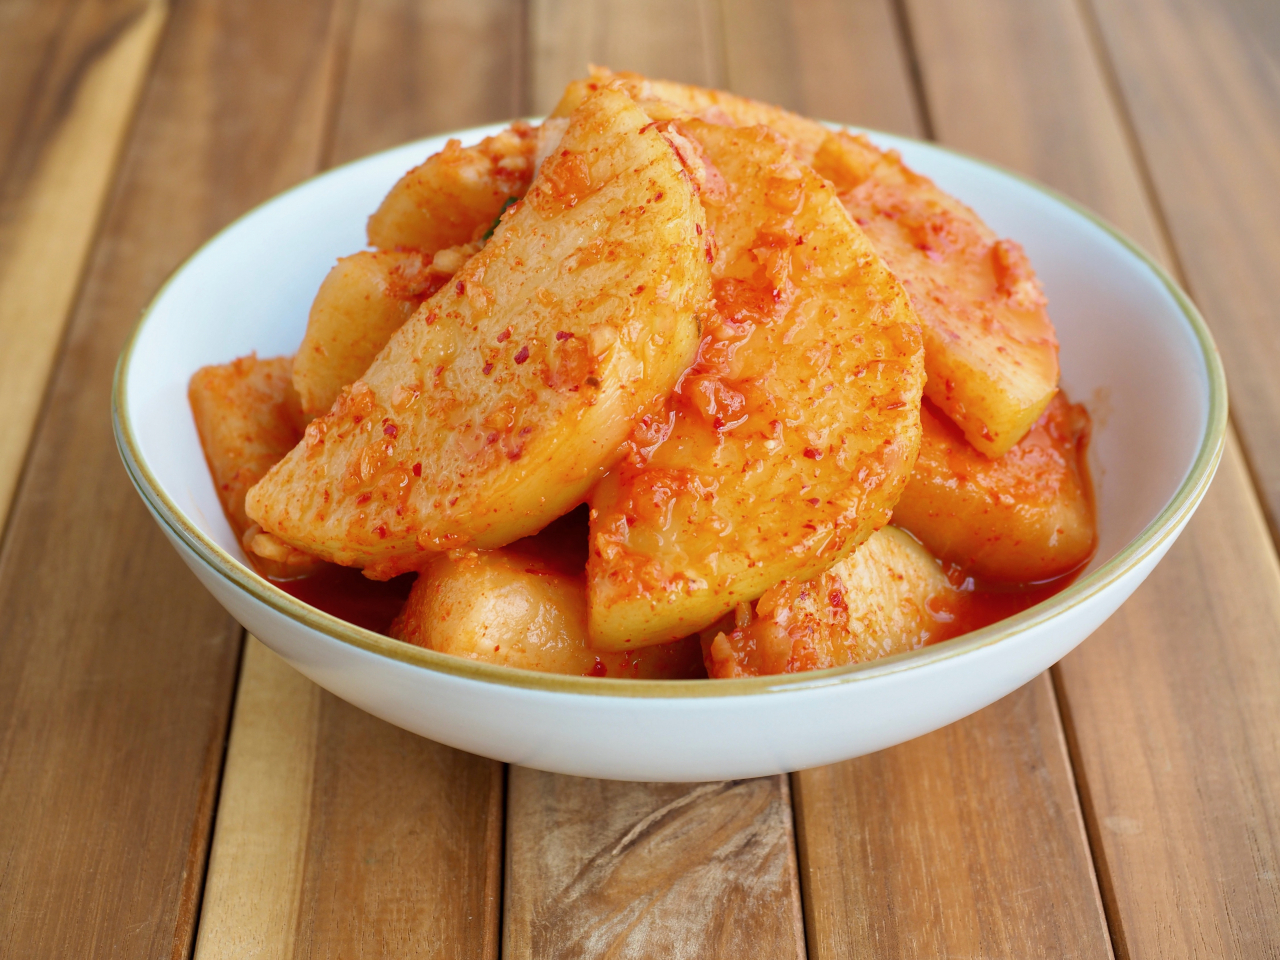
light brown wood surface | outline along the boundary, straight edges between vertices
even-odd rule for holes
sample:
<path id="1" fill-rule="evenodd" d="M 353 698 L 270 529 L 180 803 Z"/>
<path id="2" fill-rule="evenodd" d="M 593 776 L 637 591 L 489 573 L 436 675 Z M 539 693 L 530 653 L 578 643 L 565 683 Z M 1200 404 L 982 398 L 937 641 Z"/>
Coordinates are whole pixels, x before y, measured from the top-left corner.
<path id="1" fill-rule="evenodd" d="M 244 957 L 294 958 L 300 897 L 303 886 L 322 691 L 251 636 L 246 641 L 217 814 L 217 826 L 210 855 L 195 956 L 205 960 Z"/>
<path id="2" fill-rule="evenodd" d="M 1069 766 L 1057 761 L 1066 751 L 1048 675 L 1044 675 L 969 719 L 897 747 L 858 760 L 794 774 L 810 945 L 813 960 L 852 957 L 1111 957 L 1111 951 Z"/>
<path id="3" fill-rule="evenodd" d="M 313 956 L 430 957 L 454 955 L 481 958 L 497 957 L 503 766 L 427 741 L 369 716 L 321 690 L 252 637 L 247 642 L 228 751 L 195 957 L 204 960 L 250 956 L 286 960 Z"/>
<path id="4" fill-rule="evenodd" d="M 1112 927 L 1121 954 L 1134 960 L 1227 956 L 1280 957 L 1280 615 L 1280 576 L 1255 497 L 1234 440 L 1214 483 L 1192 524 L 1147 582 L 1095 636 L 1058 666 L 1056 676 L 1076 758 Z"/>
<path id="5" fill-rule="evenodd" d="M 0 515 L 7 513 L 44 394 L 45 387 L 116 166 L 116 160 L 167 12 L 163 0 L 128 0 L 124 2 L 9 4 L 0 44 L 0 250 L 0 382 L 5 385 L 6 416 L 0 420 Z"/>
<path id="6" fill-rule="evenodd" d="M 651 0 L 642 4 L 623 0 L 531 0 L 528 9 L 528 38 L 531 103 L 534 113 L 546 113 L 556 105 L 568 81 L 585 74 L 588 63 L 596 63 L 614 70 L 633 70 L 655 77 L 696 84 L 723 85 L 725 73 L 721 14 L 716 0 Z"/>
<path id="7" fill-rule="evenodd" d="M 350 956 L 400 958 L 458 955 L 487 960 L 498 956 L 503 800 L 503 765 L 449 748 L 389 725 L 324 692 L 321 698 L 307 855 L 297 921 L 298 957 Z"/>
<path id="8" fill-rule="evenodd" d="M 1112 72 L 1189 290 L 1213 327 L 1228 372 L 1233 417 L 1275 537 L 1280 536 L 1280 324 L 1275 308 L 1275 280 L 1280 259 L 1280 194 L 1275 187 L 1280 174 L 1280 19 L 1274 4 L 1249 0 L 1127 0 L 1123 3 L 1089 2 L 1082 5 L 1096 20 L 1099 44 L 1106 51 Z"/>
<path id="9" fill-rule="evenodd" d="M 809 0 L 781 3 L 770 0 L 721 0 L 726 64 L 724 84 L 735 92 L 820 118 L 920 137 L 928 131 L 913 84 L 909 50 L 901 30 L 895 0 Z"/>
<path id="10" fill-rule="evenodd" d="M 518 767 L 510 768 L 503 956 L 509 960 L 567 960 L 571 958 L 736 957 L 804 958 L 805 953 L 787 779 L 782 777 L 698 784 L 635 784 L 560 776 Z"/>
<path id="11" fill-rule="evenodd" d="M 179 563 L 125 478 L 109 429 L 110 385 L 117 355 L 142 306 L 182 257 L 230 218 L 313 170 L 324 116 L 305 95 L 310 77 L 329 68 L 323 54 L 328 8 L 307 2 L 239 16 L 222 3 L 186 3 L 172 13 L 140 105 L 114 193 L 45 403 L 0 553 L 0 882 L 0 955 L 18 957 L 185 956 L 190 952 L 242 631 Z M 260 82 L 246 82 L 244 63 L 258 64 Z"/>
<path id="12" fill-rule="evenodd" d="M 498 950 L 503 808 L 503 765 L 414 736 L 355 709 L 313 685 L 251 638 L 241 677 L 219 807 L 220 814 L 211 856 L 196 958 L 351 956 L 400 958 L 454 956 L 496 958 Z M 383 147 L 437 132 L 443 124 L 478 123 L 515 114 L 523 86 L 511 57 L 517 26 L 495 5 L 457 3 L 433 5 L 375 0 L 344 14 L 340 34 L 351 37 L 340 88 L 335 87 L 328 160 L 337 164 Z"/>
<path id="13" fill-rule="evenodd" d="M 352 28 L 346 75 L 337 95 L 332 151 L 328 161 L 338 163 L 432 134 L 514 118 L 526 114 L 526 46 L 524 40 L 524 14 L 520 6 L 501 0 L 478 0 L 423 3 L 412 0 L 361 0 Z"/>

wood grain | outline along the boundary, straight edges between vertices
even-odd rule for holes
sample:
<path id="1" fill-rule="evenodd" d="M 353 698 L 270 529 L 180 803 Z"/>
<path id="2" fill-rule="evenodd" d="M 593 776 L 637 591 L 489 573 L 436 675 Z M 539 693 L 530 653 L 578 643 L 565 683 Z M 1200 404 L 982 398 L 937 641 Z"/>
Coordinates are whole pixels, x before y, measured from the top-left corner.
<path id="1" fill-rule="evenodd" d="M 1280 654 L 1280 570 L 1269 547 L 1264 521 L 1234 441 L 1214 484 L 1188 530 L 1146 584 L 1091 640 L 1057 667 L 1057 679 L 1085 794 L 1095 848 L 1106 867 L 1103 886 L 1120 956 L 1133 960 L 1236 956 L 1280 958 Z"/>
<path id="2" fill-rule="evenodd" d="M 496 958 L 501 864 L 502 766 L 428 741 L 384 723 L 322 691 L 253 638 L 248 639 L 231 735 L 195 957 L 199 960 L 253 956 L 285 959 L 321 956 Z"/>
<path id="3" fill-rule="evenodd" d="M 1211 324 L 1228 373 L 1233 415 L 1275 539 L 1280 539 L 1280 417 L 1280 321 L 1274 309 L 1276 268 L 1280 255 L 1280 75 L 1280 12 L 1265 0 L 1126 0 L 1115 3 L 1083 3 L 1096 16 L 1100 37 L 1161 207 L 1188 287 Z"/>
<path id="4" fill-rule="evenodd" d="M 199 960 L 237 960 L 243 956 L 293 958 L 302 879 L 305 868 L 321 696 L 321 690 L 251 636 L 246 641 L 233 724 L 228 746 L 195 955 Z M 240 789 L 241 784 L 253 784 L 253 790 Z"/>
<path id="5" fill-rule="evenodd" d="M 163 1 L 84 3 L 64 8 L 56 3 L 25 12 L 26 4 L 10 5 L 4 15 L 17 17 L 12 25 L 0 26 L 0 78 L 0 244 L 0 382 L 6 387 L 6 416 L 0 420 L 0 518 L 6 512 L 16 486 L 58 344 L 61 339 L 123 141 L 167 11 Z"/>
<path id="6" fill-rule="evenodd" d="M 239 686 L 196 960 L 253 955 L 287 958 L 331 956 L 496 958 L 498 950 L 503 810 L 503 766 L 414 736 L 361 712 L 324 692 L 251 640 Z M 513 114 L 522 90 L 522 78 L 511 73 L 520 22 L 499 5 L 368 0 L 342 29 L 352 37 L 341 86 L 336 89 L 330 159 L 336 163 L 430 132 L 443 123 L 469 125 Z"/>
<path id="7" fill-rule="evenodd" d="M 498 952 L 503 806 L 503 765 L 446 747 L 391 726 L 325 693 L 318 734 L 307 860 L 298 918 L 298 957 L 356 956 L 397 958 L 459 956 L 496 960 Z"/>
<path id="8" fill-rule="evenodd" d="M 795 776 L 811 957 L 1109 957 L 1111 953 L 1071 775 L 1048 674 L 964 721 L 895 748 L 851 762 L 803 772 Z"/>
<path id="9" fill-rule="evenodd" d="M 1118 614 L 1054 670 L 1118 953 L 1123 957 L 1274 956 L 1280 940 L 1280 828 L 1280 721 L 1274 692 L 1280 688 L 1280 666 L 1275 643 L 1280 592 L 1275 559 L 1236 444 L 1231 443 L 1207 501 L 1163 563 Z M 959 144 L 1041 177 L 1102 212 L 1162 256 L 1166 252 L 1159 216 L 1143 188 L 1140 161 L 1128 148 L 1121 105 L 1099 93 L 1106 85 L 1105 64 L 1075 4 L 986 0 L 959 8 L 937 0 L 910 0 L 921 63 L 937 128 Z M 1048 118 L 1041 131 L 1044 148 L 1028 149 L 1026 134 L 1000 133 L 1007 126 L 1024 130 L 1038 113 Z M 1212 198 L 1189 199 L 1158 189 L 1160 203 L 1213 205 Z"/>
<path id="10" fill-rule="evenodd" d="M 736 92 L 824 119 L 917 136 L 925 129 L 912 87 L 906 50 L 890 0 L 793 0 L 784 4 L 765 0 L 720 0 L 725 33 L 726 84 Z"/>
<path id="11" fill-rule="evenodd" d="M 782 777 L 700 784 L 638 784 L 566 777 L 513 766 L 510 770 L 504 956 L 508 960 L 567 960 L 571 958 L 736 957 L 805 958 L 787 779 Z"/>
<path id="12" fill-rule="evenodd" d="M 48 394 L 0 554 L 0 848 L 0 957 L 185 956 L 190 949 L 242 632 L 178 562 L 121 470 L 107 421 L 115 359 L 142 306 L 181 257 L 231 217 L 315 169 L 324 114 L 312 93 L 331 70 L 328 6 L 309 2 L 257 4 L 248 9 L 195 0 L 174 10 L 146 87 L 112 200 Z"/>
<path id="13" fill-rule="evenodd" d="M 530 0 L 528 37 L 531 102 L 534 113 L 546 113 L 557 103 L 568 80 L 585 75 L 588 64 L 596 63 L 614 70 L 634 70 L 653 77 L 719 87 L 724 86 L 725 76 L 720 12 L 714 0 Z"/>
<path id="14" fill-rule="evenodd" d="M 362 0 L 353 28 L 348 68 L 339 97 L 331 160 L 339 162 L 432 134 L 513 118 L 527 113 L 523 8 L 510 0 L 482 0 L 426 4 L 412 0 Z"/>

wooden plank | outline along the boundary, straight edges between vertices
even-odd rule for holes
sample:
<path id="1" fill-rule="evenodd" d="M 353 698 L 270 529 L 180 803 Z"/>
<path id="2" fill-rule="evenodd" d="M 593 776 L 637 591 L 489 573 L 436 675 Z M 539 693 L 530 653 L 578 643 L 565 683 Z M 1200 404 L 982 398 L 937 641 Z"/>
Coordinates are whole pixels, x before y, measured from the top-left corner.
<path id="1" fill-rule="evenodd" d="M 1237 446 L 1233 441 L 1214 484 L 1187 532 L 1146 584 L 1092 639 L 1058 666 L 1056 677 L 1087 802 L 1090 831 L 1104 871 L 1103 888 L 1120 955 L 1132 960 L 1238 956 L 1280 958 L 1280 658 L 1280 572 Z"/>
<path id="2" fill-rule="evenodd" d="M 247 645 L 231 736 L 195 956 L 200 960 L 249 956 L 282 958 L 317 956 L 436 956 L 497 957 L 503 766 L 435 744 L 379 721 L 321 690 L 251 637 Z"/>
<path id="3" fill-rule="evenodd" d="M 12 0 L 0 7 L 0 48 L 4 55 L 0 59 L 0 168 L 6 180 L 26 141 L 25 131 L 40 89 L 45 85 L 44 77 L 66 33 L 66 23 L 73 10 L 73 0 Z"/>
<path id="4" fill-rule="evenodd" d="M 725 32 L 726 83 L 733 91 L 821 118 L 919 137 L 925 127 L 911 84 L 909 63 L 892 4 L 883 0 L 797 0 L 788 4 L 763 0 L 721 0 Z"/>
<path id="5" fill-rule="evenodd" d="M 1275 539 L 1280 539 L 1280 424 L 1280 320 L 1275 313 L 1274 275 L 1280 256 L 1280 193 L 1275 189 L 1280 167 L 1280 14 L 1274 4 L 1236 0 L 1126 0 L 1120 3 L 1084 3 L 1097 19 L 1101 43 L 1127 107 L 1127 113 L 1190 290 L 1211 324 L 1228 372 L 1233 415 Z"/>
<path id="6" fill-rule="evenodd" d="M 725 81 L 721 16 L 714 0 L 530 0 L 528 37 L 531 102 L 534 113 L 546 113 L 557 103 L 568 80 L 583 76 L 590 62 L 616 70 L 633 70 L 663 79 L 722 87 Z"/>
<path id="7" fill-rule="evenodd" d="M 1126 607 L 1055 670 L 1113 934 L 1122 957 L 1273 955 L 1280 940 L 1280 740 L 1275 690 L 1280 689 L 1280 663 L 1275 644 L 1280 593 L 1276 562 L 1236 443 L 1229 445 L 1214 488 L 1178 544 Z M 1105 71 L 1075 4 L 983 0 L 960 10 L 939 0 L 910 0 L 936 127 L 957 143 L 1040 176 L 1099 210 L 1161 255 L 1165 249 L 1157 215 L 1143 191 L 1138 160 L 1124 148 L 1123 118 L 1116 104 L 1101 97 Z M 1023 138 L 1000 133 L 1008 116 L 1019 114 L 1028 126 L 1041 114 L 1044 148 L 1029 148 Z M 1045 65 L 1071 83 L 1043 80 Z M 1178 195 L 1174 205 L 1215 202 Z M 1141 46 L 1162 47 L 1148 31 Z"/>
<path id="8" fill-rule="evenodd" d="M 306 858 L 321 690 L 251 636 L 247 639 L 226 760 L 195 955 L 199 958 L 294 957 L 298 909 Z M 253 790 L 237 789 L 239 784 L 253 784 Z"/>
<path id="9" fill-rule="evenodd" d="M 444 746 L 390 726 L 326 693 L 322 702 L 307 861 L 298 916 L 298 956 L 424 957 L 461 956 L 492 960 L 498 956 L 503 804 L 503 766 Z"/>
<path id="10" fill-rule="evenodd" d="M 144 95 L 117 185 L 33 442 L 0 557 L 0 849 L 0 956 L 185 956 L 190 948 L 242 632 L 178 562 L 123 474 L 106 420 L 115 359 L 142 306 L 182 257 L 235 214 L 313 171 L 321 145 L 328 76 L 332 70 L 329 6 L 287 0 L 235 10 L 215 0 L 193 0 L 174 10 Z"/>
<path id="11" fill-rule="evenodd" d="M 365 714 L 317 688 L 251 639 L 234 716 L 196 956 L 200 960 L 246 956 L 497 957 L 500 901 L 504 766 L 424 740 Z M 430 132 L 445 123 L 467 126 L 514 113 L 522 88 L 511 86 L 509 72 L 520 24 L 499 4 L 439 3 L 427 7 L 403 0 L 367 0 L 356 12 L 343 84 L 337 92 L 331 157 L 335 163 Z"/>
<path id="12" fill-rule="evenodd" d="M 1110 952 L 1069 765 L 1047 673 L 1008 697 L 961 722 L 895 748 L 854 761 L 799 773 L 795 778 L 811 957 L 1108 957 Z"/>
<path id="13" fill-rule="evenodd" d="M 0 33 L 0 244 L 0 380 L 6 387 L 6 415 L 0 422 L 0 518 L 12 499 L 55 355 L 115 168 L 116 160 L 167 12 L 162 0 L 121 2 L 6 6 Z"/>
<path id="14" fill-rule="evenodd" d="M 510 767 L 504 959 L 513 960 L 564 958 L 734 957 L 805 958 L 787 778 L 779 777 L 700 784 L 642 784 L 582 779 Z"/>
<path id="15" fill-rule="evenodd" d="M 521 116 L 526 112 L 524 54 L 523 8 L 506 0 L 478 0 L 428 4 L 398 0 L 363 0 L 354 25 L 348 71 L 340 95 L 334 134 L 333 160 L 340 162 L 428 135 Z"/>

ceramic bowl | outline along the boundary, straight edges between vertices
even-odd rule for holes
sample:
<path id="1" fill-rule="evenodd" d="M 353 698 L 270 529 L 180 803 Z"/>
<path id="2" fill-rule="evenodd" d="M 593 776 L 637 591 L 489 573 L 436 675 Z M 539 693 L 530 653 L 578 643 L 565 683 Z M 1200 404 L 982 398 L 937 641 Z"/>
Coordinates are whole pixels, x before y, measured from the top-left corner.
<path id="1" fill-rule="evenodd" d="M 500 760 L 568 774 L 619 779 L 684 781 L 747 777 L 800 769 L 862 755 L 927 733 L 992 703 L 1048 668 L 1093 632 L 1138 586 L 1174 542 L 1206 491 L 1226 441 L 1226 395 L 1221 364 L 1205 324 L 1190 301 L 1146 254 L 1095 215 L 1034 183 L 973 159 L 927 144 L 871 132 L 876 143 L 900 150 L 908 164 L 972 206 L 998 233 L 1022 242 L 1043 282 L 1061 342 L 1062 382 L 1072 398 L 1089 405 L 1096 427 L 1091 453 L 1098 497 L 1099 548 L 1089 567 L 1068 590 L 1016 616 L 959 638 L 868 664 L 787 676 L 732 680 L 650 681 L 553 676 L 460 659 L 415 647 L 345 623 L 289 596 L 252 572 L 221 512 L 186 401 L 186 382 L 197 368 L 256 351 L 261 357 L 293 353 L 301 339 L 313 294 L 336 258 L 364 247 L 364 221 L 399 175 L 444 145 L 444 136 L 407 145 L 340 167 L 288 191 L 246 215 L 206 244 L 171 277 L 146 310 L 120 360 L 114 392 L 114 427 L 125 467 L 156 521 L 196 576 L 247 629 L 314 682 L 378 717 L 437 741 Z M 453 135 L 472 143 L 500 128 L 487 126 Z"/>

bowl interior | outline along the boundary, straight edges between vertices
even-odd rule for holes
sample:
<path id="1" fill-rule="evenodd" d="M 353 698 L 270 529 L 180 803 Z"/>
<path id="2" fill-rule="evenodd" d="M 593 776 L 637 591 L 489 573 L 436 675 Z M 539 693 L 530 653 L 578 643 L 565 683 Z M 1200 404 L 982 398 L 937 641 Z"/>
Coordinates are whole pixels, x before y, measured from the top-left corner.
<path id="1" fill-rule="evenodd" d="M 1036 185 L 975 160 L 930 145 L 881 134 L 871 134 L 879 144 L 900 149 L 907 163 L 973 207 L 1000 234 L 1022 243 L 1043 283 L 1061 344 L 1062 383 L 1073 400 L 1087 404 L 1096 425 L 1091 453 L 1098 502 L 1099 548 L 1082 581 L 1140 536 L 1174 497 L 1200 455 L 1212 423 L 1226 414 L 1211 402 L 1221 383 L 1215 354 L 1191 307 L 1141 253 L 1101 222 Z M 137 458 L 183 522 L 241 563 L 245 559 L 217 501 L 186 399 L 187 382 L 195 369 L 256 351 L 261 357 L 292 353 L 300 343 L 313 294 L 336 259 L 364 247 L 364 222 L 399 176 L 445 143 L 441 136 L 400 147 L 334 170 L 275 198 L 227 228 L 192 257 L 161 290 L 140 325 L 120 371 L 124 398 L 118 414 L 132 435 Z M 460 138 L 472 143 L 500 126 L 470 130 Z"/>

